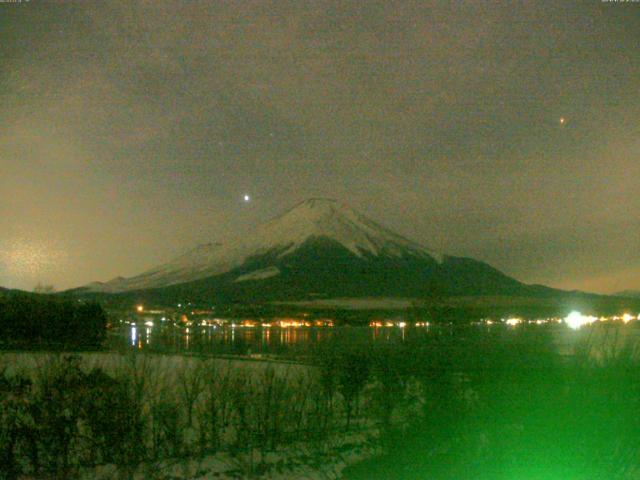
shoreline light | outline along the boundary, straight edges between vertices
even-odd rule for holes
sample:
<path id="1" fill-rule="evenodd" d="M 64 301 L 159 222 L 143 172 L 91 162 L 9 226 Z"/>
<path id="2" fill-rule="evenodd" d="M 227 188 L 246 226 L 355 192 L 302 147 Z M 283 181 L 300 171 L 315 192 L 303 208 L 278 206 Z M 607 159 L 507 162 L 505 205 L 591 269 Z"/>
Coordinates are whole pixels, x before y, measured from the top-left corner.
<path id="1" fill-rule="evenodd" d="M 589 325 L 598 320 L 598 318 L 593 316 L 586 316 L 577 311 L 573 311 L 565 317 L 564 322 L 572 329 L 576 330 L 585 325 Z"/>
<path id="2" fill-rule="evenodd" d="M 625 324 L 636 318 L 628 313 L 626 313 L 622 315 L 622 320 Z"/>

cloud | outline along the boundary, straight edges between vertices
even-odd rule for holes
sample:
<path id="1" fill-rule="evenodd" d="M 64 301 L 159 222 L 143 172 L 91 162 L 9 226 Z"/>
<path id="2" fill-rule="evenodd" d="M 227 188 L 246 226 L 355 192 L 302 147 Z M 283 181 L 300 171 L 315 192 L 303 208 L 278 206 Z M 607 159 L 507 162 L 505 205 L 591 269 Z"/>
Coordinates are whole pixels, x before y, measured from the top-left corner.
<path id="1" fill-rule="evenodd" d="M 564 4 L 498 4 L 494 3 L 281 1 L 275 2 L 111 2 L 105 3 L 1 5 L 6 34 L 0 47 L 7 74 L 0 79 L 2 98 L 0 143 L 0 248 L 13 237 L 8 232 L 27 227 L 33 236 L 59 238 L 73 259 L 53 283 L 64 286 L 135 273 L 190 245 L 247 232 L 258 222 L 311 195 L 334 196 L 421 242 L 489 261 L 519 278 L 562 286 L 575 284 L 625 260 L 639 228 L 626 220 L 638 203 L 633 193 L 638 172 L 639 105 L 635 85 L 640 68 L 638 46 L 630 41 L 640 26 L 623 6 Z M 238 209 L 237 198 L 248 190 L 254 199 L 250 209 Z M 566 127 L 558 128 L 558 117 L 567 117 Z M 568 239 L 586 239 L 589 248 Z"/>

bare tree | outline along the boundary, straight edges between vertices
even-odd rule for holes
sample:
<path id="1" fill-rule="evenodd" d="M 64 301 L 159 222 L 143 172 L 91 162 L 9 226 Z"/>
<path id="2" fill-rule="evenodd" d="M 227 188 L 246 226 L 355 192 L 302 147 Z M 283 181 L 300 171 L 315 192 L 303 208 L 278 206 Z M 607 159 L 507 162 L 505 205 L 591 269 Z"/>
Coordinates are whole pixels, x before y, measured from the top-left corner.
<path id="1" fill-rule="evenodd" d="M 194 407 L 204 389 L 204 373 L 203 362 L 198 360 L 196 365 L 186 365 L 178 375 L 178 381 L 180 394 L 185 406 L 187 418 L 187 427 L 190 428 L 193 426 L 193 415 Z"/>

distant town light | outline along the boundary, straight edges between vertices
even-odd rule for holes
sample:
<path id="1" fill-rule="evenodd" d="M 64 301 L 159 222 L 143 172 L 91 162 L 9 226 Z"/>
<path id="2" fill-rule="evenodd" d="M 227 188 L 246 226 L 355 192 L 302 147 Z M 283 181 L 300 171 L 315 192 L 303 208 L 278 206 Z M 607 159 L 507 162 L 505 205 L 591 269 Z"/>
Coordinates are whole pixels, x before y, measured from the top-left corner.
<path id="1" fill-rule="evenodd" d="M 625 324 L 629 322 L 635 318 L 636 317 L 634 317 L 628 313 L 624 313 L 622 317 L 622 320 Z"/>
<path id="2" fill-rule="evenodd" d="M 587 316 L 583 315 L 579 312 L 573 310 L 563 321 L 572 329 L 576 330 L 585 325 L 588 325 L 598 320 L 598 318 L 593 316 Z"/>
<path id="3" fill-rule="evenodd" d="M 144 309 L 143 305 L 138 305 L 136 308 L 137 312 L 143 312 L 144 310 Z"/>

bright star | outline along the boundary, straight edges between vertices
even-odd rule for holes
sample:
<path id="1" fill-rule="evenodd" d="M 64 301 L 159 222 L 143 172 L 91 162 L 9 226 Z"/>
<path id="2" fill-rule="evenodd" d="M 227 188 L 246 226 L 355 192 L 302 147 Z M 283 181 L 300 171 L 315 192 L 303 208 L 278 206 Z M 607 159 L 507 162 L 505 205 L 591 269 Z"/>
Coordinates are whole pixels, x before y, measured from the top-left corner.
<path id="1" fill-rule="evenodd" d="M 243 197 L 243 198 L 245 202 L 249 202 L 250 200 L 250 196 L 247 194 L 246 193 Z"/>
<path id="2" fill-rule="evenodd" d="M 567 120 L 563 117 L 560 117 L 559 122 L 562 125 L 564 125 L 566 121 Z"/>

